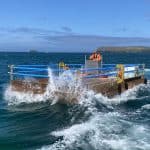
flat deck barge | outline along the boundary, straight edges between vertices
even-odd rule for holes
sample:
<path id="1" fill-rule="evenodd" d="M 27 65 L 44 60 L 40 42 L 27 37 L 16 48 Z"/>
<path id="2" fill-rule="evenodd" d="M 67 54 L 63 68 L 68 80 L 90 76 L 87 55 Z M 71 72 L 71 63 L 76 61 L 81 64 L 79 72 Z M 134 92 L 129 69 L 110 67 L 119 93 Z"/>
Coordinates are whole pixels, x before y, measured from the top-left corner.
<path id="1" fill-rule="evenodd" d="M 14 65 L 9 66 L 10 68 L 10 82 L 12 90 L 14 91 L 26 93 L 31 92 L 29 93 L 36 94 L 44 94 L 46 91 L 49 83 L 50 77 L 48 73 L 48 68 L 52 70 L 53 76 L 58 77 L 56 78 L 55 78 L 53 82 L 57 82 L 57 78 L 63 74 L 65 72 L 71 72 L 72 74 L 75 78 L 75 80 L 80 80 L 81 84 L 79 88 L 83 88 L 87 90 L 92 90 L 96 93 L 100 93 L 107 97 L 111 98 L 122 93 L 123 92 L 136 86 L 140 84 L 144 84 L 148 83 L 144 76 L 144 72 L 145 66 L 142 64 L 103 64 L 98 61 L 89 60 L 85 60 L 85 64 L 66 64 L 63 62 L 58 63 L 60 64 L 44 65 L 18 65 L 14 66 Z M 66 97 L 66 96 L 68 92 L 67 89 L 70 88 L 66 85 L 63 89 L 59 88 L 54 92 L 61 96 L 61 98 Z M 71 91 L 74 92 L 76 91 Z"/>

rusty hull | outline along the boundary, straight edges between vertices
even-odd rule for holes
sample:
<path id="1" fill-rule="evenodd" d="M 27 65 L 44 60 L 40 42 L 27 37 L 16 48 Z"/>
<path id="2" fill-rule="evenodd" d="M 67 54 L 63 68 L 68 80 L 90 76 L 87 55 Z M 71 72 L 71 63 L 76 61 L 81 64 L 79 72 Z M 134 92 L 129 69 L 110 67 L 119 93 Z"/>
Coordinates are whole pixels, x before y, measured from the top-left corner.
<path id="1" fill-rule="evenodd" d="M 139 76 L 141 77 L 136 77 L 128 79 L 124 79 L 126 80 L 121 84 L 117 84 L 116 79 L 100 78 L 88 79 L 84 79 L 83 82 L 83 86 L 90 90 L 92 90 L 96 92 L 97 93 L 101 93 L 105 96 L 110 97 L 110 98 L 122 93 L 123 92 L 134 87 L 135 86 L 141 84 L 146 83 L 146 80 L 143 78 L 145 77 Z M 12 89 L 13 91 L 24 92 L 30 92 L 34 94 L 43 94 L 46 90 L 47 85 L 48 83 L 48 79 L 37 79 L 32 81 L 16 80 L 12 80 L 11 83 Z M 64 94 L 66 95 L 65 92 Z M 57 91 L 56 92 L 57 94 Z"/>
<path id="2" fill-rule="evenodd" d="M 30 81 L 22 80 L 12 80 L 11 83 L 12 89 L 13 91 L 24 92 L 30 92 L 34 94 L 43 94 L 46 90 L 46 88 L 48 83 L 48 79 L 37 79 L 35 80 Z"/>

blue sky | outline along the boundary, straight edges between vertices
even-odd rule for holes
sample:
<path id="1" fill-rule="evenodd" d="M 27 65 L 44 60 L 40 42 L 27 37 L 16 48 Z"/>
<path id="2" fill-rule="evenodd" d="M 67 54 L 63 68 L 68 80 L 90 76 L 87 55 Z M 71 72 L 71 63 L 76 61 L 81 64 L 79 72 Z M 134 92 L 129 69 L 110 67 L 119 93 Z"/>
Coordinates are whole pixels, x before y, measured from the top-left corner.
<path id="1" fill-rule="evenodd" d="M 123 46 L 129 45 L 133 46 L 137 45 L 144 46 L 150 46 L 150 0 L 0 0 L 0 51 L 27 51 L 30 49 L 36 49 L 42 51 L 89 51 L 97 47 L 102 46 Z"/>

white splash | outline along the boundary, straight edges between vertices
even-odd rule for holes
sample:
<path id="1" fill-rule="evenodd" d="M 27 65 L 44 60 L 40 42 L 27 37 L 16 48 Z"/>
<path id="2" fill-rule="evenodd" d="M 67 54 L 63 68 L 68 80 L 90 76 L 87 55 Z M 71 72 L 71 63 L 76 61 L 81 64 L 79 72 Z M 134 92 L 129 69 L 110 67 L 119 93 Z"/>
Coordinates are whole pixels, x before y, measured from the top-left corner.
<path id="1" fill-rule="evenodd" d="M 79 100 L 82 96 L 84 92 L 84 87 L 83 89 L 82 84 L 80 78 L 74 74 L 73 75 L 70 71 L 66 71 L 62 73 L 59 77 L 54 75 L 53 74 L 51 70 L 52 69 L 48 69 L 49 80 L 48 85 L 44 94 L 34 94 L 30 92 L 21 92 L 13 91 L 11 85 L 8 86 L 4 94 L 4 96 L 8 103 L 10 105 L 14 104 L 27 103 L 41 102 L 50 101 L 52 105 L 53 104 L 57 103 L 58 100 L 64 100 L 62 101 L 68 103 L 70 102 Z"/>
<path id="2" fill-rule="evenodd" d="M 12 91 L 12 87 L 10 86 L 8 86 L 4 94 L 4 97 L 5 99 L 8 103 L 8 105 L 15 105 L 23 103 L 30 103 L 39 102 L 43 102 L 47 100 L 45 99 L 44 99 L 43 95 L 37 94 L 36 95 L 30 92 L 25 92 L 27 93 L 22 92 Z"/>
<path id="3" fill-rule="evenodd" d="M 143 88 L 143 85 L 145 88 L 145 85 L 141 84 L 142 85 L 135 86 L 135 87 L 124 92 L 120 95 L 118 95 L 112 98 L 109 98 L 105 96 L 100 93 L 97 94 L 97 93 L 92 92 L 92 91 L 87 94 L 87 95 L 90 94 L 90 98 L 84 100 L 85 101 L 89 101 L 89 99 L 92 98 L 91 101 L 95 100 L 96 101 L 103 104 L 108 105 L 115 105 L 126 102 L 127 101 L 131 100 L 135 100 L 139 99 L 137 96 L 138 90 L 142 88 Z"/>

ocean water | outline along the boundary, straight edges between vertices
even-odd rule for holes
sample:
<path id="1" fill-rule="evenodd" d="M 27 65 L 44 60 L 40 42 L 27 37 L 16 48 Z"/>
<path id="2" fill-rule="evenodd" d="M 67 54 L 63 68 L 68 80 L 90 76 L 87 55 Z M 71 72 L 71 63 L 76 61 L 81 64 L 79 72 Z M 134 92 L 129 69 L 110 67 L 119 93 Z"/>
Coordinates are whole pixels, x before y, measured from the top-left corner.
<path id="1" fill-rule="evenodd" d="M 70 105 L 60 104 L 54 101 L 56 95 L 52 95 L 51 100 L 46 97 L 38 96 L 37 98 L 30 94 L 25 95 L 22 93 L 13 93 L 9 89 L 9 85 L 8 64 L 42 64 L 57 63 L 61 60 L 63 60 L 67 63 L 84 63 L 84 53 L 13 53 L 1 52 L 0 55 L 0 129 L 0 150 L 36 150 L 34 149 L 43 150 L 150 150 L 150 71 L 150 52 L 126 53 L 116 52 L 118 53 L 106 52 L 103 53 L 104 59 L 104 63 L 145 63 L 147 68 L 145 73 L 148 80 L 148 85 L 140 85 L 112 99 L 105 97 L 100 94 L 96 94 L 92 91 L 86 91 L 84 90 L 80 91 L 80 103 L 75 105 Z M 50 86 L 51 91 L 57 84 L 61 83 L 54 80 L 53 82 L 54 86 Z M 71 83 L 67 83 L 72 87 L 74 82 L 73 79 Z M 18 95 L 14 98 L 12 95 L 14 94 Z M 63 86 L 63 81 L 60 85 Z M 80 87 L 80 82 L 77 86 Z"/>

